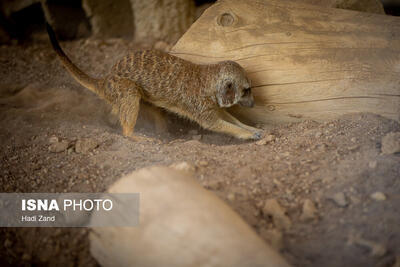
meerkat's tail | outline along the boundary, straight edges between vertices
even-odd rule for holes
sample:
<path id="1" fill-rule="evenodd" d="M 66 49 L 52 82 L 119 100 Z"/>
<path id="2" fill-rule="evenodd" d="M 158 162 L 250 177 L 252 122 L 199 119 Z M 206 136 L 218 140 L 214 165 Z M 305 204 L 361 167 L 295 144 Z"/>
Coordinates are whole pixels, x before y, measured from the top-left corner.
<path id="1" fill-rule="evenodd" d="M 90 77 L 75 65 L 71 61 L 64 52 L 60 46 L 55 34 L 51 26 L 46 22 L 46 28 L 53 48 L 58 55 L 64 67 L 68 70 L 75 80 L 85 87 L 98 94 L 100 80 Z"/>

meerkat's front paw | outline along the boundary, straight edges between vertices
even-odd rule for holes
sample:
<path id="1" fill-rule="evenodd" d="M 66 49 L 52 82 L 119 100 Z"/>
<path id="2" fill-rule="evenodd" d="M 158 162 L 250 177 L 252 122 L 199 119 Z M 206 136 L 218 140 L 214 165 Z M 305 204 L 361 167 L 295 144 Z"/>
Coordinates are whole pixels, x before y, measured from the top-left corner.
<path id="1" fill-rule="evenodd" d="M 246 140 L 257 140 L 261 139 L 263 135 L 261 131 L 255 132 L 253 132 L 249 131 L 245 133 L 240 135 L 241 136 L 237 136 L 238 138 Z"/>
<path id="2" fill-rule="evenodd" d="M 252 137 L 253 140 L 260 140 L 263 136 L 263 132 L 261 131 L 257 131 L 259 132 L 255 132 Z"/>

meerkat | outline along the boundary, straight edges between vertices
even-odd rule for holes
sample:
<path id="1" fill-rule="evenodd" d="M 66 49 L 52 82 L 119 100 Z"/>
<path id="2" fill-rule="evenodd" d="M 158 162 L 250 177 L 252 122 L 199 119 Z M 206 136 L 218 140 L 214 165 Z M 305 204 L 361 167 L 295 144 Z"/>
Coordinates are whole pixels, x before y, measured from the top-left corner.
<path id="1" fill-rule="evenodd" d="M 118 114 L 123 131 L 123 135 L 135 139 L 134 130 L 139 110 L 140 99 L 196 122 L 202 127 L 209 130 L 230 135 L 240 139 L 255 140 L 262 138 L 262 130 L 246 125 L 227 112 L 225 109 L 237 104 L 246 107 L 254 107 L 254 102 L 250 82 L 243 68 L 237 63 L 233 61 L 224 61 L 214 64 L 195 64 L 161 51 L 155 50 L 136 51 L 129 53 L 117 62 L 105 77 L 99 79 L 91 77 L 75 66 L 63 51 L 58 42 L 55 33 L 47 22 L 47 29 L 50 41 L 61 62 L 74 79 L 82 85 L 95 93 L 111 105 L 114 113 Z"/>

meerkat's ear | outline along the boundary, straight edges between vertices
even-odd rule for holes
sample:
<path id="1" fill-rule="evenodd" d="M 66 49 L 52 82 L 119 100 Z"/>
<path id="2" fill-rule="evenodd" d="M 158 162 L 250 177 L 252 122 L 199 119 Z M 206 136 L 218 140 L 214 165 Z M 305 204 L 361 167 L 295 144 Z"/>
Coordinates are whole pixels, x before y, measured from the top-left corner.
<path id="1" fill-rule="evenodd" d="M 229 107 L 237 103 L 236 99 L 237 99 L 236 95 L 237 93 L 232 82 L 228 81 L 224 81 L 226 82 L 222 82 L 217 85 L 217 95 L 216 93 L 218 103 L 220 107 Z"/>

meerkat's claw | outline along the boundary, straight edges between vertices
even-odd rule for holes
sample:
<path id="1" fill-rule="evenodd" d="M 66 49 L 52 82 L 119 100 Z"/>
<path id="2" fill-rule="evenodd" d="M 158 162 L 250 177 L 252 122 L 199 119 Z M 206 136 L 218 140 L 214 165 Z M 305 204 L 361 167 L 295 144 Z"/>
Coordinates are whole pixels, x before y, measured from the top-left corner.
<path id="1" fill-rule="evenodd" d="M 260 140 L 262 138 L 263 134 L 262 132 L 256 132 L 255 134 L 254 132 L 252 139 L 256 140 Z"/>

